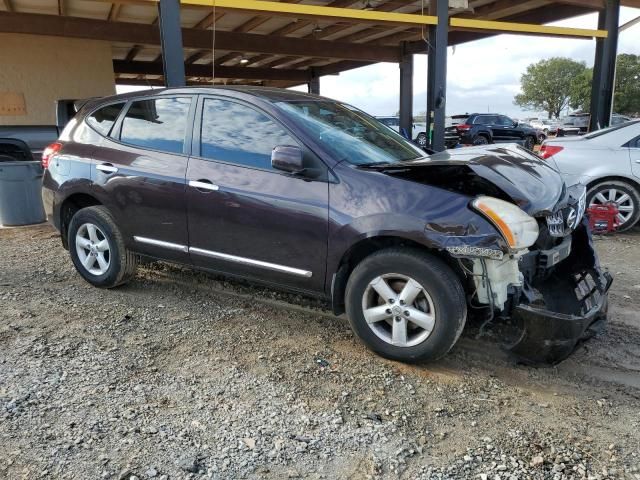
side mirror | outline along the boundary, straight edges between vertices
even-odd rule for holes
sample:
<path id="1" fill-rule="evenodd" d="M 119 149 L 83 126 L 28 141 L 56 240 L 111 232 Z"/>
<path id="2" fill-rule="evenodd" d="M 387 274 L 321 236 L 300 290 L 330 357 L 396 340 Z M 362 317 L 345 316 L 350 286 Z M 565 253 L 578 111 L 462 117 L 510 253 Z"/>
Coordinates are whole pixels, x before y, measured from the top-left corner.
<path id="1" fill-rule="evenodd" d="M 273 148 L 271 155 L 271 164 L 273 168 L 279 170 L 293 174 L 301 174 L 305 169 L 303 165 L 303 156 L 301 148 L 297 146 L 287 145 L 278 145 Z"/>

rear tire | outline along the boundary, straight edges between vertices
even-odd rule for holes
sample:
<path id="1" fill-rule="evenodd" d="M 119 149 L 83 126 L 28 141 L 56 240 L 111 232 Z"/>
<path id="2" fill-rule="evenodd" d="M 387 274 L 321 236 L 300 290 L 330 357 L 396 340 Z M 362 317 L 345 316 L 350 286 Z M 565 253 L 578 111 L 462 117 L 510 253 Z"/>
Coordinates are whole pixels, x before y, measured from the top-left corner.
<path id="1" fill-rule="evenodd" d="M 587 205 L 602 204 L 613 200 L 617 204 L 620 211 L 619 219 L 621 223 L 617 230 L 619 232 L 623 232 L 633 227 L 640 219 L 640 194 L 634 186 L 626 182 L 617 180 L 607 180 L 590 187 L 587 194 Z"/>
<path id="2" fill-rule="evenodd" d="M 416 138 L 416 142 L 419 147 L 422 148 L 426 148 L 427 144 L 427 137 L 425 133 L 420 133 Z"/>
<path id="3" fill-rule="evenodd" d="M 135 274 L 138 263 L 138 257 L 127 249 L 122 235 L 109 211 L 103 206 L 92 206 L 77 211 L 72 218 L 69 227 L 68 234 L 69 250 L 72 261 L 79 274 L 89 283 L 100 288 L 112 288 L 128 282 Z"/>
<path id="4" fill-rule="evenodd" d="M 392 248 L 379 251 L 371 255 L 358 264 L 349 277 L 346 290 L 346 309 L 352 329 L 369 348 L 383 357 L 409 363 L 435 360 L 445 355 L 458 340 L 466 321 L 466 298 L 460 281 L 451 268 L 440 259 L 427 253 L 407 248 Z"/>
<path id="5" fill-rule="evenodd" d="M 482 135 L 478 135 L 472 140 L 472 144 L 475 145 L 486 145 L 490 143 L 487 137 L 486 137 Z"/>

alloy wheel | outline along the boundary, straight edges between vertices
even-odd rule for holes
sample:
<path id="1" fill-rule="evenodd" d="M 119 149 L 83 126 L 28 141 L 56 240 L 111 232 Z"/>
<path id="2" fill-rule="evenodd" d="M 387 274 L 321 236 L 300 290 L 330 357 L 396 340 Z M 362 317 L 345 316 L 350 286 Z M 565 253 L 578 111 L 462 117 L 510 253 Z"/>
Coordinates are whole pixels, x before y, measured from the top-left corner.
<path id="1" fill-rule="evenodd" d="M 535 145 L 535 140 L 532 138 L 534 137 L 527 137 L 524 142 L 524 147 L 528 150 L 532 151 Z"/>
<path id="2" fill-rule="evenodd" d="M 110 265 L 111 257 L 110 245 L 104 233 L 95 225 L 91 223 L 84 223 L 77 231 L 75 239 L 76 252 L 81 263 L 85 270 L 94 275 L 98 276 L 106 273 Z"/>
<path id="3" fill-rule="evenodd" d="M 597 205 L 610 204 L 612 203 L 616 204 L 619 212 L 617 217 L 621 225 L 627 222 L 634 216 L 636 206 L 630 195 L 621 190 L 614 188 L 609 188 L 600 191 L 594 195 L 589 206 Z"/>
<path id="4" fill-rule="evenodd" d="M 436 314 L 434 304 L 430 296 L 423 286 L 413 278 L 400 274 L 391 273 L 376 277 L 368 285 L 363 295 L 362 302 L 363 315 L 369 327 L 381 340 L 398 347 L 410 347 L 420 344 L 430 336 L 434 328 L 436 320 Z"/>

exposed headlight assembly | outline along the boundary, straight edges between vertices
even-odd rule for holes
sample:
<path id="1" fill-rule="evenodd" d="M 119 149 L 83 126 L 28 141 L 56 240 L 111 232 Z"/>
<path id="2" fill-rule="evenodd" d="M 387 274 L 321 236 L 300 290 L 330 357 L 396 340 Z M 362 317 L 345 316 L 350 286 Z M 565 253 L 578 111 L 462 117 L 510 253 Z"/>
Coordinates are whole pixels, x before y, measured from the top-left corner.
<path id="1" fill-rule="evenodd" d="M 538 237 L 539 233 L 539 229 L 536 220 L 514 204 L 489 196 L 479 196 L 472 203 L 473 208 L 484 215 L 499 230 L 511 249 L 516 250 L 527 248 L 534 244 Z"/>

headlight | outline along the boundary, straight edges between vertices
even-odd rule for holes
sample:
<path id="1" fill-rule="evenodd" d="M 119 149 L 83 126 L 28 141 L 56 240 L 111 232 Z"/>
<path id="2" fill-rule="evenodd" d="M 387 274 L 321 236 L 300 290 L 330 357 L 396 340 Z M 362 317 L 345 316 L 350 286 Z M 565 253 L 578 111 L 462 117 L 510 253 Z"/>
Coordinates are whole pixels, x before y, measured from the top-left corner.
<path id="1" fill-rule="evenodd" d="M 511 249 L 517 250 L 529 247 L 534 244 L 539 234 L 539 230 L 538 225 L 535 219 L 527 214 L 514 204 L 492 197 L 486 196 L 479 196 L 472 202 L 472 206 L 490 220 L 501 233 L 507 242 Z"/>

